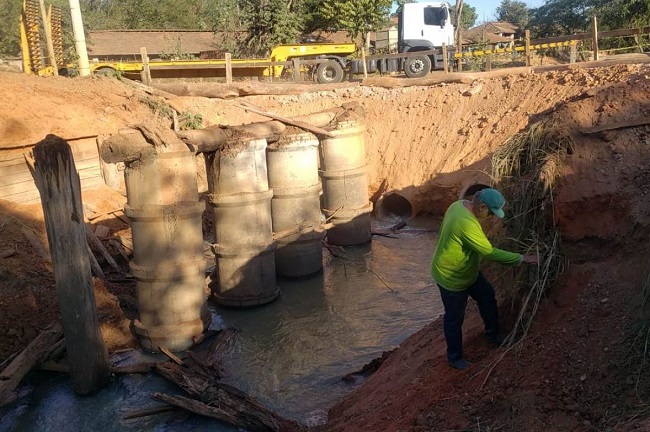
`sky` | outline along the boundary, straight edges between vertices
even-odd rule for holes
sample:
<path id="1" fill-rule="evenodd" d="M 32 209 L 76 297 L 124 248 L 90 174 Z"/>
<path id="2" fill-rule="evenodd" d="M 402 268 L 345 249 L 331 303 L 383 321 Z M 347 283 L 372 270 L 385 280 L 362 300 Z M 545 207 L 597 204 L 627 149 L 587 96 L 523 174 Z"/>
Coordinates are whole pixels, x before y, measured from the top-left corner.
<path id="1" fill-rule="evenodd" d="M 501 4 L 501 0 L 465 0 L 465 3 L 475 8 L 478 16 L 477 20 L 477 24 L 486 21 L 493 21 L 496 15 L 496 9 Z M 546 2 L 543 0 L 524 0 L 529 8 L 539 7 Z M 448 2 L 452 4 L 456 2 L 452 1 Z"/>

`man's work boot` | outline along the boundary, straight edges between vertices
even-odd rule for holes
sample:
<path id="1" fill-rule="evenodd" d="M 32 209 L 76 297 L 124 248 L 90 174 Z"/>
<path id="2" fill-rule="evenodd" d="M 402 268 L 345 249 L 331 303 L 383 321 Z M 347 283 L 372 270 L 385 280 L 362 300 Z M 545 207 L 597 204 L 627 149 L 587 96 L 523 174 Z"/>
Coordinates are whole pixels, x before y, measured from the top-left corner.
<path id="1" fill-rule="evenodd" d="M 448 363 L 452 368 L 460 370 L 464 370 L 470 367 L 471 363 L 462 358 L 453 361 L 449 360 L 448 359 Z"/>

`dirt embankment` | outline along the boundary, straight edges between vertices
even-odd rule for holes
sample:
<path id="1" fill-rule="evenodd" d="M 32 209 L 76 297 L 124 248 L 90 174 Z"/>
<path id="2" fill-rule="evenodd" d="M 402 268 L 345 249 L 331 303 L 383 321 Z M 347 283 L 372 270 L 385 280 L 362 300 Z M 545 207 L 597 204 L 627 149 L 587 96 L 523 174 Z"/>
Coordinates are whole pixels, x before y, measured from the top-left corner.
<path id="1" fill-rule="evenodd" d="M 576 130 L 599 123 L 648 114 L 650 87 L 647 66 L 620 66 L 511 76 L 483 81 L 480 93 L 464 96 L 467 85 L 457 84 L 390 90 L 362 87 L 294 96 L 255 96 L 246 100 L 285 116 L 308 114 L 355 99 L 367 110 L 367 154 L 373 188 L 382 183 L 419 201 L 423 209 L 440 214 L 466 183 L 486 179 L 491 155 L 502 143 L 532 121 L 550 115 L 573 131 L 576 147 L 557 190 L 556 215 L 572 265 L 550 296 L 521 355 L 506 357 L 483 387 L 481 376 L 473 376 L 497 355 L 478 339 L 479 321 L 473 313 L 468 319 L 468 352 L 477 364 L 470 372 L 451 372 L 443 362 L 444 345 L 439 325 L 434 323 L 406 341 L 366 383 L 332 411 L 327 430 L 440 430 L 512 425 L 514 430 L 587 430 L 615 424 L 635 407 L 635 388 L 645 392 L 644 380 L 629 382 L 629 370 L 625 367 L 626 331 L 639 305 L 634 296 L 642 282 L 646 260 L 650 204 L 645 196 L 649 174 L 648 131 L 642 127 L 583 137 Z M 36 142 L 49 132 L 68 137 L 113 133 L 123 126 L 151 117 L 157 103 L 134 88 L 105 78 L 81 79 L 43 79 L 3 73 L 0 78 L 4 104 L 0 104 L 0 147 L 14 147 Z M 0 343 L 0 362 L 25 346 L 38 330 L 55 319 L 57 312 L 53 280 L 46 263 L 23 231 L 27 227 L 45 241 L 43 222 L 39 209 L 0 202 L 0 252 L 12 248 L 16 253 L 0 260 L 0 326 L 4 333 Z M 263 118 L 243 111 L 235 102 L 188 97 L 177 100 L 190 111 L 203 114 L 204 125 L 249 123 Z M 114 284 L 96 289 L 111 308 L 119 303 L 128 314 L 133 312 L 132 286 Z M 128 323 L 116 308 L 104 316 L 116 348 L 133 343 L 125 327 Z M 84 199 L 98 214 L 121 206 L 119 195 L 101 191 L 85 194 Z M 111 234 L 127 228 L 117 217 L 98 218 L 111 227 Z"/>

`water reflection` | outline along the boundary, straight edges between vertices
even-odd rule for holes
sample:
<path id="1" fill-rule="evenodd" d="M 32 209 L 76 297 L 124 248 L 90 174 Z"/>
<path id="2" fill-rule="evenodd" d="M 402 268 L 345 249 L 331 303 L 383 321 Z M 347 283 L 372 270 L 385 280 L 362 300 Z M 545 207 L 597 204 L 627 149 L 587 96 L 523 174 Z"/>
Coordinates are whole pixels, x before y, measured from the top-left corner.
<path id="1" fill-rule="evenodd" d="M 332 250 L 339 258 L 325 251 L 324 272 L 307 279 L 278 281 L 282 295 L 276 302 L 259 308 L 246 310 L 214 309 L 225 325 L 235 326 L 240 332 L 223 358 L 224 381 L 248 392 L 264 404 L 284 415 L 305 422 L 316 417 L 322 419 L 326 410 L 354 387 L 340 378 L 387 352 L 442 313 L 439 297 L 433 287 L 427 267 L 436 241 L 429 225 L 411 228 L 400 233 L 398 239 L 374 237 L 372 244 L 365 247 Z M 32 377 L 33 392 L 8 410 L 0 411 L 0 431 L 123 431 L 176 431 L 235 431 L 212 420 L 177 414 L 165 414 L 125 421 L 123 416 L 132 410 L 157 405 L 148 397 L 152 391 L 179 392 L 155 375 L 118 377 L 96 396 L 84 398 L 73 396 L 67 377 L 43 382 L 44 375 Z"/>

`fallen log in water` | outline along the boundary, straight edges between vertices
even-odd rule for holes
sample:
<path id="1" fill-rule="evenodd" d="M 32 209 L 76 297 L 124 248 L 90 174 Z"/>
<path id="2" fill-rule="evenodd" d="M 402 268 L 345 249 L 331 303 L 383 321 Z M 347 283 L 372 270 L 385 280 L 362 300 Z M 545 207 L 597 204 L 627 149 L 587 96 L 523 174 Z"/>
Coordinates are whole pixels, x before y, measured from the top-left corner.
<path id="1" fill-rule="evenodd" d="M 252 431 L 298 431 L 302 429 L 298 424 L 291 420 L 283 418 L 260 404 L 249 395 L 233 387 L 223 383 L 206 374 L 204 368 L 190 356 L 183 366 L 170 362 L 156 365 L 156 371 L 166 379 L 176 384 L 195 400 L 185 398 L 172 400 L 168 398 L 167 402 L 198 414 L 220 419 L 238 427 L 244 427 Z M 163 400 L 157 396 L 156 399 Z"/>

